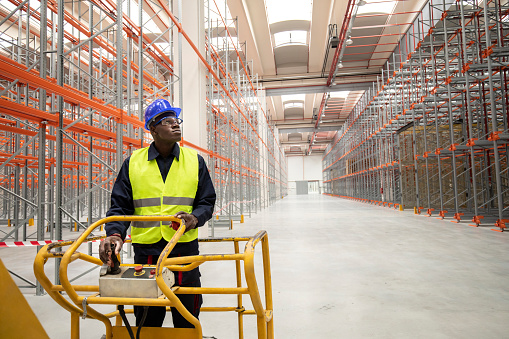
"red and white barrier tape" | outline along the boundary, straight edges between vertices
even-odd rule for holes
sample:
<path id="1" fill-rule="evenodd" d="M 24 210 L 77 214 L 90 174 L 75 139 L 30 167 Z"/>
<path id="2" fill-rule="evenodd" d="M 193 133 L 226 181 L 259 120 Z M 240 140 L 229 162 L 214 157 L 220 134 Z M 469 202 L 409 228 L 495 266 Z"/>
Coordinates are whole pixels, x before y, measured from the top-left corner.
<path id="1" fill-rule="evenodd" d="M 6 242 L 0 242 L 0 248 L 9 247 L 17 247 L 38 246 L 43 246 L 47 244 L 65 241 L 66 240 L 45 240 L 41 241 L 28 241 L 22 242 L 24 241 Z M 86 241 L 89 242 L 97 242 L 102 240 L 92 240 L 90 241 Z M 128 235 L 126 239 L 130 239 L 130 235 Z"/>
<path id="2" fill-rule="evenodd" d="M 45 240 L 43 241 L 28 241 L 22 242 L 24 241 L 6 242 L 0 242 L 0 248 L 5 247 L 17 247 L 36 246 L 41 246 L 55 242 L 61 241 L 63 240 L 57 240 L 59 241 L 53 240 Z"/>

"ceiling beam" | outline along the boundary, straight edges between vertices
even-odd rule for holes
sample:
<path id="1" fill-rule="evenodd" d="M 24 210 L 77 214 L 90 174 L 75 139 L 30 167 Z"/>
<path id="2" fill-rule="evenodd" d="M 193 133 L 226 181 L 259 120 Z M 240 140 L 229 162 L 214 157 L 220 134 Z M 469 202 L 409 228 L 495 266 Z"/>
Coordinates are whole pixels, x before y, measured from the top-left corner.
<path id="1" fill-rule="evenodd" d="M 288 87 L 266 88 L 265 91 L 266 96 L 278 96 L 290 94 L 303 94 L 320 93 L 341 91 L 345 91 L 366 90 L 373 86 L 373 82 L 358 82 L 360 83 L 338 84 L 330 87 L 323 85 L 304 86 Z"/>
<path id="2" fill-rule="evenodd" d="M 285 146 L 292 145 L 299 146 L 297 145 L 302 145 L 302 147 L 310 145 L 308 140 L 296 140 L 294 141 L 282 141 L 281 144 Z M 331 140 L 321 140 L 319 141 L 315 140 L 314 144 L 327 144 L 331 142 Z"/>
<path id="3" fill-rule="evenodd" d="M 279 127 L 279 132 L 280 134 L 301 133 L 310 132 L 310 133 L 315 131 L 314 125 L 313 127 L 297 127 L 283 128 Z M 316 132 L 320 132 L 337 131 L 341 128 L 341 124 L 336 126 L 320 126 L 316 131 Z"/>

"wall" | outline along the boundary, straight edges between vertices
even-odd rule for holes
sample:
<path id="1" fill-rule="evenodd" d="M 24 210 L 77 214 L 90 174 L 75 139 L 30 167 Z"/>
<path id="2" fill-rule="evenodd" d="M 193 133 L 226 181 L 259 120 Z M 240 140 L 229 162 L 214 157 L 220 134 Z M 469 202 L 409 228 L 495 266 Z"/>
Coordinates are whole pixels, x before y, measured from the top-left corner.
<path id="1" fill-rule="evenodd" d="M 311 180 L 322 180 L 322 155 L 317 155 L 315 156 L 301 156 L 287 157 L 288 169 L 288 181 Z"/>
<path id="2" fill-rule="evenodd" d="M 298 156 L 286 157 L 288 166 L 288 195 L 296 194 L 296 181 L 309 180 L 307 181 L 319 180 L 321 187 L 323 178 L 322 173 L 322 156 L 320 155 L 311 156 Z"/>

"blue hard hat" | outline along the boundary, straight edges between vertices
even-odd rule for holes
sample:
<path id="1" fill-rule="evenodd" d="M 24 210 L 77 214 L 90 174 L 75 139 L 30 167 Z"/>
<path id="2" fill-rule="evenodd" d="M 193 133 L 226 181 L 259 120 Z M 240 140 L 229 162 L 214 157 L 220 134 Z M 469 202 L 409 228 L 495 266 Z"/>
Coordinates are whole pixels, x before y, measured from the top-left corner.
<path id="1" fill-rule="evenodd" d="M 154 121 L 155 118 L 163 113 L 167 113 L 172 112 L 178 118 L 181 112 L 181 108 L 173 107 L 171 105 L 167 100 L 163 99 L 157 99 L 149 105 L 145 111 L 145 130 L 149 130 L 150 123 Z"/>

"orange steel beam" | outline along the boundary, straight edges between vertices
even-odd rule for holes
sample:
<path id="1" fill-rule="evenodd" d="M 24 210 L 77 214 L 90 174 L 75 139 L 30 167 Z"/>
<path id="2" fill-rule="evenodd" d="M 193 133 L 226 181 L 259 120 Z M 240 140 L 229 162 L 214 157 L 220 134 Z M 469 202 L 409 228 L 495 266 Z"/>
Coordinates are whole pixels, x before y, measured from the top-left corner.
<path id="1" fill-rule="evenodd" d="M 137 42 L 138 42 L 138 38 L 141 32 L 140 27 L 134 24 L 134 22 L 125 14 L 123 18 L 126 22 L 123 23 L 124 27 L 123 30 Z M 162 58 L 165 61 L 172 67 L 168 68 L 173 75 L 173 63 L 157 45 L 153 44 L 151 47 L 159 53 L 159 57 L 149 50 L 148 53 L 157 58 L 158 59 Z M 90 0 L 98 6 L 108 10 L 111 13 L 116 12 L 116 5 L 113 1 L 109 0 L 105 0 L 112 8 L 108 8 L 103 2 L 95 0 Z M 145 40 L 150 44 L 152 42 L 146 34 L 142 34 L 143 40 Z M 158 17 L 166 28 L 168 28 L 162 19 Z M 137 34 L 137 35 L 132 34 L 133 29 Z M 160 64 L 164 66 L 164 62 Z M 127 25 L 128 22 L 130 26 Z"/>
<path id="2" fill-rule="evenodd" d="M 2 122 L 6 124 L 10 124 L 15 123 L 14 121 L 6 119 L 0 118 L 0 122 Z M 37 122 L 36 123 L 40 122 L 39 120 L 35 120 L 30 117 L 27 117 L 27 119 L 33 122 Z M 39 100 L 35 98 L 30 97 L 30 101 L 31 100 L 35 102 L 38 102 Z M 10 115 L 18 115 L 16 111 L 10 111 Z M 11 99 L 7 97 L 2 97 L 7 100 L 12 101 Z M 93 99 L 96 100 L 102 103 L 104 102 L 96 98 Z M 13 91 L 9 91 L 15 94 L 17 94 L 17 93 Z M 22 95 L 21 94 L 21 98 L 23 98 L 26 96 Z M 47 106 L 51 106 L 50 102 L 49 104 L 48 102 Z M 0 90 L 4 88 L 0 86 Z M 66 99 L 65 102 L 69 103 Z M 34 106 L 30 105 L 28 106 L 32 107 Z M 48 78 L 51 80 L 52 80 L 52 78 Z M 66 112 L 69 112 L 67 109 Z M 2 78 L 1 74 L 0 77 L 1 78 Z M 96 121 L 95 118 L 94 121 Z"/>
<path id="3" fill-rule="evenodd" d="M 352 27 L 352 30 L 375 28 L 381 28 L 386 27 L 399 26 L 410 25 L 413 23 L 398 23 L 396 24 L 386 24 L 380 25 L 366 26 L 362 26 Z"/>
<path id="4" fill-rule="evenodd" d="M 24 67 L 21 64 L 15 65 L 7 63 L 3 58 L 0 58 L 0 71 L 3 74 L 19 80 L 23 83 L 33 84 L 40 88 L 46 89 L 47 92 L 64 97 L 68 101 L 86 108 L 91 108 L 103 113 L 108 117 L 113 117 L 119 120 L 125 120 L 137 127 L 142 127 L 144 123 L 126 114 L 122 110 L 109 105 L 104 105 L 83 95 L 79 94 L 72 90 L 59 86 L 52 82 L 44 79 L 21 68 Z"/>
<path id="5" fill-rule="evenodd" d="M 278 164 L 280 168 L 284 170 L 279 162 L 261 137 L 244 113 L 233 99 L 229 92 L 222 83 L 219 77 L 214 71 L 211 66 L 200 52 L 196 46 L 183 29 L 181 24 L 178 21 L 173 14 L 168 8 L 161 0 L 157 0 L 163 9 L 174 23 L 178 30 L 187 41 L 192 49 L 193 49 L 206 68 L 208 69 L 209 73 L 213 75 L 216 80 L 233 103 L 249 125 L 270 154 Z"/>
<path id="6" fill-rule="evenodd" d="M 395 36 L 401 36 L 401 34 L 399 33 L 394 33 L 392 34 L 381 34 L 373 35 L 363 36 L 359 36 L 351 37 L 352 41 L 354 39 L 360 39 L 376 37 L 380 37 Z M 357 17 L 359 17 L 358 15 Z"/>
<path id="7" fill-rule="evenodd" d="M 374 96 L 368 103 L 356 117 L 351 120 L 353 120 L 345 130 L 342 135 L 338 138 L 334 144 L 324 156 L 323 158 L 324 158 L 331 152 L 334 147 L 347 133 L 353 126 L 357 120 L 361 117 L 366 108 L 370 106 L 374 99 Z M 324 171 L 329 168 L 338 161 L 341 159 L 337 159 L 337 160 L 327 167 Z M 382 88 L 384 87 L 383 85 Z"/>
<path id="8" fill-rule="evenodd" d="M 30 164 L 37 164 L 38 162 L 38 157 L 34 156 L 18 155 L 15 157 L 20 159 L 12 159 L 15 160 L 23 159 L 25 160 L 29 160 L 34 161 Z M 87 166 L 88 166 L 88 163 L 72 161 L 68 161 L 64 160 L 64 164 L 72 165 Z M 12 154 L 0 151 L 0 158 L 7 158 L 11 156 L 12 156 Z M 56 162 L 55 158 L 46 158 L 46 162 L 54 163 Z M 92 164 L 93 167 L 97 167 L 100 168 L 104 165 L 100 164 Z"/>
<path id="9" fill-rule="evenodd" d="M 89 37 L 92 35 L 84 25 L 76 18 L 70 13 L 64 9 L 64 14 L 67 22 L 84 34 Z M 161 55 L 159 56 L 151 51 L 147 51 L 151 56 L 159 60 L 160 65 L 168 69 L 173 74 L 172 63 L 164 54 L 158 49 L 156 45 L 154 49 L 158 51 Z M 101 37 L 94 38 L 94 42 L 98 43 L 102 47 L 106 50 L 113 55 L 117 55 L 116 49 Z M 48 0 L 48 6 L 53 12 L 57 13 L 58 10 L 56 2 L 52 0 Z M 127 34 L 131 36 L 131 29 L 128 28 L 125 23 L 123 29 Z M 163 60 L 170 63 L 170 66 L 167 65 Z M 100 6 L 100 3 L 96 3 L 96 5 Z M 110 9 L 107 10 L 112 13 Z M 134 39 L 135 37 L 133 34 L 132 36 Z M 104 9 L 108 9 L 106 8 L 101 6 Z"/>
<path id="10" fill-rule="evenodd" d="M 348 0 L 345 16 L 339 35 L 340 45 L 337 47 L 332 60 L 331 66 L 327 80 L 327 86 L 330 86 L 336 71 L 336 66 L 338 62 L 340 53 L 342 49 L 345 39 L 348 26 L 349 26 L 354 7 L 354 0 Z M 308 154 L 312 149 L 312 145 L 316 134 L 316 130 L 319 124 L 323 113 L 326 100 L 326 94 L 323 94 L 321 102 L 319 108 L 315 125 L 315 130 L 311 137 L 311 141 L 308 148 Z"/>
<path id="11" fill-rule="evenodd" d="M 25 129 L 4 125 L 0 124 L 0 130 L 21 135 L 34 136 L 37 132 Z M 98 145 L 92 145 L 93 150 L 100 150 L 113 153 L 117 151 L 111 148 Z M 84 148 L 90 149 L 90 142 L 79 142 Z M 46 139 L 56 141 L 56 137 L 47 133 L 46 135 Z M 74 142 L 64 136 L 64 142 L 68 144 L 74 144 Z M 3 112 L 3 109 L 0 108 L 0 111 Z"/>
<path id="12" fill-rule="evenodd" d="M 361 53 L 352 53 L 344 54 L 344 56 L 348 56 L 359 55 L 368 54 L 383 53 L 381 54 L 386 53 L 390 53 L 394 52 L 393 50 L 391 51 L 377 51 Z"/>
<path id="13" fill-rule="evenodd" d="M 22 80 L 39 85 L 38 87 L 46 88 L 48 92 L 61 95 L 72 103 L 80 102 L 84 107 L 92 107 L 101 112 L 105 112 L 104 107 L 94 107 L 94 102 L 81 102 L 73 95 L 74 93 L 63 88 L 55 85 L 41 78 L 35 76 L 31 76 L 30 72 L 25 72 L 24 77 L 21 77 Z M 5 102 L 4 108 L 9 109 L 9 114 L 16 115 L 21 115 L 29 120 L 37 122 L 47 121 L 50 124 L 56 125 L 57 123 L 54 115 L 48 114 L 42 111 L 32 108 L 26 111 L 20 107 L 15 107 L 18 105 L 27 108 L 26 106 L 14 103 L 4 99 L 0 99 L 2 103 Z M 113 135 L 103 135 L 106 134 L 112 134 L 112 133 L 80 123 L 76 123 L 70 130 L 80 133 L 86 133 L 96 137 L 101 137 L 107 140 L 112 139 Z M 65 12 L 69 23 L 75 23 L 74 27 L 81 31 L 83 34 L 88 35 L 80 26 L 80 22 L 66 11 Z M 230 159 L 225 158 L 197 146 L 186 141 L 185 144 L 213 156 L 217 157 L 223 160 L 230 162 Z M 111 111 L 106 108 L 106 112 L 118 118 L 120 113 L 120 119 L 130 120 L 130 116 L 124 116 L 123 111 L 117 110 L 121 113 L 116 112 L 112 106 Z M 13 79 L 21 79 L 15 76 L 19 75 L 17 71 L 13 72 L 8 72 L 3 61 L 0 60 L 0 70 L 6 70 L 4 74 L 11 75 Z M 136 144 L 141 142 L 137 140 L 126 138 L 125 137 L 124 144 Z M 114 49 L 110 49 L 105 45 L 101 46 L 114 55 Z M 251 124 L 242 113 L 248 123 L 253 129 L 263 143 L 265 144 Z M 142 125 L 142 123 L 138 120 L 133 122 L 138 125 Z M 69 119 L 63 119 L 68 123 L 73 122 Z M 5 130 L 7 126 L 1 126 L 0 129 Z M 25 134 L 29 134 L 27 130 L 22 130 Z M 66 139 L 65 141 L 72 144 L 72 141 Z M 276 161 L 277 161 L 266 145 L 265 145 Z M 78 129 L 78 127 L 83 127 L 87 129 Z M 236 103 L 234 103 L 236 107 L 240 110 Z M 50 88 L 44 86 L 49 84 Z M 96 130 L 91 131 L 91 127 Z M 51 141 L 52 136 L 48 136 Z M 72 36 L 69 40 L 73 41 Z M 268 178 L 272 180 L 276 180 L 269 177 Z M 101 41 L 97 43 L 101 45 Z M 217 77 L 214 72 L 213 75 Z M 188 39 L 187 35 L 184 36 Z M 228 92 L 228 95 L 232 99 Z M 38 114 L 34 113 L 38 111 Z M 37 80 L 39 79 L 43 82 Z M 219 82 L 223 88 L 222 84 Z M 255 171 L 250 169 L 248 170 Z"/>
<path id="14" fill-rule="evenodd" d="M 397 45 L 400 43 L 398 42 L 394 42 L 392 43 L 378 43 L 374 44 L 356 45 L 351 45 L 345 47 L 347 48 L 364 47 L 380 46 L 385 45 Z M 350 62 L 356 61 L 358 60 L 353 60 Z"/>
<path id="15" fill-rule="evenodd" d="M 378 16 L 390 16 L 395 15 L 406 14 L 421 13 L 421 11 L 408 11 L 406 12 L 401 12 L 389 13 L 373 14 L 357 15 L 356 18 L 377 17 Z"/>
<path id="16" fill-rule="evenodd" d="M 345 17 L 339 35 L 339 39 L 341 43 L 336 49 L 332 62 L 327 81 L 327 86 L 330 86 L 335 72 L 336 65 L 338 61 L 341 50 L 346 37 L 346 33 L 351 19 L 351 15 L 353 11 L 355 1 L 351 0 L 348 0 L 348 3 L 346 9 Z M 320 113 L 317 117 L 319 118 Z"/>
<path id="17" fill-rule="evenodd" d="M 199 151 L 209 155 L 209 156 L 217 158 L 222 160 L 228 163 L 231 163 L 231 159 L 221 156 L 211 151 L 205 149 L 186 141 L 183 138 L 180 143 L 182 147 L 183 146 L 188 146 L 193 148 Z"/>
<path id="18" fill-rule="evenodd" d="M 50 125 L 54 126 L 58 126 L 58 115 L 45 112 L 35 108 L 4 99 L 0 99 L 0 110 L 4 113 L 11 115 L 16 116 L 38 123 L 46 122 Z M 106 140 L 113 140 L 116 138 L 114 133 L 92 126 L 80 122 L 73 125 L 69 130 L 76 133 L 87 134 L 93 137 Z M 135 139 L 124 137 L 124 144 L 129 146 L 130 145 L 141 147 L 141 142 Z M 72 120 L 64 117 L 64 124 L 70 124 Z"/>
<path id="19" fill-rule="evenodd" d="M 228 122 L 232 127 L 234 129 L 238 131 L 240 131 L 238 127 L 235 124 L 235 123 L 228 119 L 215 105 L 212 104 L 210 105 L 216 109 L 215 112 L 217 116 L 218 111 L 219 112 L 222 118 Z M 250 145 L 257 149 L 255 145 L 249 140 L 247 138 L 244 134 L 240 132 L 241 137 L 243 137 L 243 139 L 248 141 Z M 220 93 L 221 96 L 226 103 L 226 99 L 222 93 Z M 219 92 L 219 88 L 214 84 L 214 88 L 218 90 L 216 91 Z M 221 60 L 219 60 L 222 66 L 223 65 L 224 66 Z M 223 71 L 222 73 L 226 78 L 226 75 Z M 215 52 L 215 50 L 213 47 L 213 51 Z M 209 78 L 207 75 L 207 79 Z M 207 100 L 209 100 L 208 97 Z"/>
<path id="20" fill-rule="evenodd" d="M 256 93 L 256 89 L 255 89 L 253 84 L 242 59 L 239 52 L 236 47 L 234 43 L 233 45 L 235 50 L 239 60 L 240 60 L 246 76 L 251 86 L 252 90 Z M 264 110 L 262 108 L 262 112 L 264 116 L 275 141 L 278 146 L 281 155 L 284 155 L 278 143 L 275 135 L 269 123 L 268 118 Z M 226 31 L 232 42 L 233 44 L 233 40 L 227 26 L 225 21 L 221 14 L 220 15 L 221 12 L 215 0 L 214 1 L 214 3 L 217 9 L 223 23 L 226 29 Z M 261 106 L 261 104 L 257 96 L 257 100 L 260 106 Z"/>
<path id="21" fill-rule="evenodd" d="M 66 11 L 66 18 L 70 19 L 69 23 L 79 30 L 84 34 L 89 37 L 92 35 L 86 27 L 81 24 L 82 23 Z M 103 41 L 103 37 L 97 37 L 92 40 L 112 54 L 116 56 L 116 51 L 114 47 Z M 143 78 L 161 90 L 164 86 L 154 78 L 147 73 L 143 71 Z M 66 31 L 64 33 L 65 38 L 75 45 L 79 44 L 79 39 Z M 92 50 L 92 54 L 98 59 L 110 66 L 114 65 L 111 61 Z M 39 13 L 30 7 L 29 9 L 33 12 L 31 15 L 40 21 L 40 13 Z M 132 62 L 131 67 L 135 72 L 139 74 L 139 68 Z M 8 0 L 16 6 L 22 2 L 18 0 Z M 56 3 L 55 6 L 47 6 L 55 13 L 57 13 Z M 53 25 L 51 20 L 47 20 L 48 27 L 52 29 Z M 84 45 L 82 50 L 88 51 L 88 46 Z M 27 11 L 28 9 L 27 5 L 23 5 L 23 10 Z M 31 29 L 31 33 L 39 37 L 39 33 L 33 32 Z M 123 62 L 124 66 L 128 66 L 124 57 Z M 154 92 L 149 88 L 144 86 L 147 91 Z M 137 37 L 131 34 L 132 38 L 137 41 Z M 151 54 L 151 51 L 148 52 L 156 59 L 160 61 L 161 60 Z M 170 95 L 170 93 L 165 89 L 165 94 Z M 80 61 L 88 65 L 85 60 Z M 138 82 L 137 78 L 132 81 Z M 100 72 L 95 68 L 93 69 L 97 72 Z M 78 25 L 82 28 L 80 29 L 76 26 Z M 150 38 L 146 40 L 150 43 Z M 123 71 L 124 75 L 128 74 L 124 71 Z M 77 60 L 76 55 L 73 59 Z M 88 34 L 82 32 L 89 32 Z M 97 39 L 101 41 L 96 41 Z M 117 81 L 112 79 L 113 81 Z"/>
<path id="22" fill-rule="evenodd" d="M 40 33 L 31 28 L 30 31 L 33 35 L 39 38 L 40 38 Z M 17 24 L 17 17 L 12 16 L 7 20 L 9 21 Z M 0 10 L 0 16 L 1 18 L 5 18 L 9 13 L 5 12 L 2 10 Z M 25 22 L 22 22 L 22 28 L 26 30 L 27 28 Z"/>
<path id="23" fill-rule="evenodd" d="M 246 136 L 242 133 L 238 127 L 220 111 L 218 107 L 210 103 L 210 101 L 208 97 L 207 99 L 206 99 L 213 108 L 216 108 L 213 110 L 217 116 L 219 113 L 221 117 L 228 123 L 237 131 L 238 131 L 241 136 L 243 139 L 248 141 L 251 146 L 255 147 L 250 140 L 248 140 Z M 217 88 L 215 85 L 213 86 L 216 88 Z M 223 98 L 224 100 L 224 95 Z"/>

